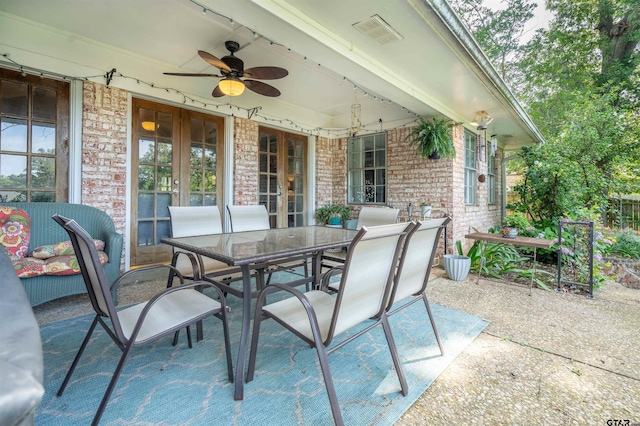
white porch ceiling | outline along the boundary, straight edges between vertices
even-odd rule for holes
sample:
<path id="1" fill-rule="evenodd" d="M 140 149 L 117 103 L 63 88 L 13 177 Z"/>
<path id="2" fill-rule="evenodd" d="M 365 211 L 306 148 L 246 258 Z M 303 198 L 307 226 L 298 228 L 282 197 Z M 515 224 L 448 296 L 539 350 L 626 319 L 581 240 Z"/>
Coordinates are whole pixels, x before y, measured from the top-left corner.
<path id="1" fill-rule="evenodd" d="M 160 85 L 174 88 L 202 99 L 227 102 L 229 98 L 212 98 L 210 94 L 219 79 L 163 76 L 161 72 L 218 72 L 197 55 L 197 50 L 205 50 L 220 58 L 228 53 L 223 45 L 226 40 L 238 41 L 242 49 L 235 54 L 245 62 L 245 68 L 269 65 L 289 69 L 289 76 L 281 80 L 265 81 L 282 91 L 280 98 L 268 98 L 249 91 L 230 101 L 241 108 L 262 107 L 261 114 L 275 120 L 291 120 L 305 128 L 346 128 L 350 126 L 350 106 L 354 100 L 353 82 L 367 93 L 357 90 L 357 101 L 362 104 L 362 121 L 370 131 L 396 127 L 410 122 L 414 117 L 408 110 L 422 116 L 444 115 L 467 124 L 479 110 L 486 110 L 495 118 L 488 130 L 510 149 L 538 141 L 536 130 L 527 125 L 518 112 L 500 93 L 500 89 L 490 83 L 457 40 L 434 15 L 430 0 L 200 0 L 196 3 L 189 0 L 0 0 L 3 22 L 24 21 L 60 34 L 69 46 L 30 43 L 0 28 L 0 53 L 11 52 L 11 57 L 18 60 L 23 52 L 59 57 L 58 50 L 65 51 L 65 61 L 84 67 L 101 69 L 105 72 L 112 67 L 133 78 L 144 63 L 145 76 Z M 351 25 L 378 14 L 404 38 L 383 46 L 361 33 Z M 73 47 L 76 39 L 115 51 L 118 55 L 91 55 Z M 230 18 L 234 22 L 210 12 L 203 13 L 203 6 Z M 118 58 L 131 57 L 131 64 Z M 36 62 L 23 64 L 42 68 Z"/>

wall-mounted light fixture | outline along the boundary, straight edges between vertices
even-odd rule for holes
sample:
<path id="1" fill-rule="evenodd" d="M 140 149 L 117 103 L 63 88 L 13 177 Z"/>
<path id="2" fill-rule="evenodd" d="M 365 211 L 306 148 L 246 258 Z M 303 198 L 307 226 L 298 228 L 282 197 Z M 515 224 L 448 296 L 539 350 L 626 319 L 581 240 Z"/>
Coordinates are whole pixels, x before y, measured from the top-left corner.
<path id="1" fill-rule="evenodd" d="M 155 122 L 153 121 L 144 121 L 142 122 L 141 123 L 141 127 L 146 131 L 153 132 L 156 130 L 157 126 Z"/>
<path id="2" fill-rule="evenodd" d="M 488 125 L 493 121 L 493 117 L 485 111 L 478 111 L 475 116 L 472 122 L 470 122 L 471 125 L 476 126 L 477 130 L 486 130 Z"/>

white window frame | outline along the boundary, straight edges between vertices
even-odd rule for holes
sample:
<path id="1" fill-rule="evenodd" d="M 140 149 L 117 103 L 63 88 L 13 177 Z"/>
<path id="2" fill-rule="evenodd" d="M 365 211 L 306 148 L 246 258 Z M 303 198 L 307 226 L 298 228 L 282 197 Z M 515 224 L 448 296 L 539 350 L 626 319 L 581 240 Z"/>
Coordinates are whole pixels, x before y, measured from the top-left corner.
<path id="1" fill-rule="evenodd" d="M 348 160 L 347 168 L 348 178 L 348 192 L 347 196 L 348 204 L 374 204 L 385 205 L 388 199 L 387 194 L 388 181 L 387 180 L 388 168 L 387 149 L 388 145 L 386 132 L 378 133 L 349 138 L 347 154 Z M 374 181 L 369 180 L 364 176 L 368 173 L 374 173 Z M 371 160 L 367 160 L 367 154 L 369 155 Z"/>
<path id="2" fill-rule="evenodd" d="M 487 160 L 487 203 L 490 205 L 495 205 L 497 201 L 496 200 L 496 181 L 495 160 L 496 156 L 489 154 Z"/>
<path id="3" fill-rule="evenodd" d="M 465 130 L 464 135 L 464 156 L 465 160 L 464 171 L 464 201 L 465 205 L 475 205 L 477 197 L 476 198 L 477 187 L 476 183 L 477 175 L 477 153 L 476 151 L 477 135 L 469 131 Z"/>

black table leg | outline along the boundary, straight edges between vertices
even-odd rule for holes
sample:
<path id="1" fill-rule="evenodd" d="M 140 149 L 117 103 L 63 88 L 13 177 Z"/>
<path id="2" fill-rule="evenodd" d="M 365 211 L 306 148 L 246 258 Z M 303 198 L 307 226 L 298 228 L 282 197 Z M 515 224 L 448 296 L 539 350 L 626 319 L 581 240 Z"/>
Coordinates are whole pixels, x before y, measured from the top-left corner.
<path id="1" fill-rule="evenodd" d="M 234 400 L 242 400 L 243 398 L 244 379 L 246 359 L 248 349 L 247 344 L 250 322 L 250 313 L 252 300 L 251 295 L 251 273 L 248 265 L 242 265 L 241 267 L 243 279 L 243 307 L 241 333 L 237 361 L 236 365 L 235 382 Z"/>

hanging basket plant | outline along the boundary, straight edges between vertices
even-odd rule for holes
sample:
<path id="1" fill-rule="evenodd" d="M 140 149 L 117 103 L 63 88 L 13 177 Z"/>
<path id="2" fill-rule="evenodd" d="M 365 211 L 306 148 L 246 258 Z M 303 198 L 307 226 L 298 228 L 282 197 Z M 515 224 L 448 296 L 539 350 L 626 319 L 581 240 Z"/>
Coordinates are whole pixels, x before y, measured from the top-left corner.
<path id="1" fill-rule="evenodd" d="M 462 123 L 457 123 L 445 118 L 434 118 L 427 120 L 419 118 L 417 126 L 412 129 L 405 139 L 410 141 L 409 146 L 414 147 L 416 155 L 426 158 L 436 159 L 443 158 L 452 159 L 456 157 L 456 152 L 452 136 L 453 128 Z"/>

